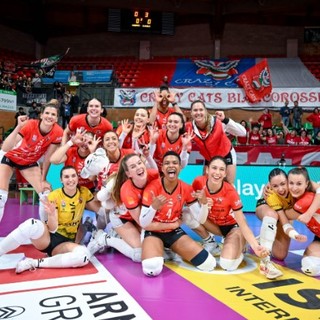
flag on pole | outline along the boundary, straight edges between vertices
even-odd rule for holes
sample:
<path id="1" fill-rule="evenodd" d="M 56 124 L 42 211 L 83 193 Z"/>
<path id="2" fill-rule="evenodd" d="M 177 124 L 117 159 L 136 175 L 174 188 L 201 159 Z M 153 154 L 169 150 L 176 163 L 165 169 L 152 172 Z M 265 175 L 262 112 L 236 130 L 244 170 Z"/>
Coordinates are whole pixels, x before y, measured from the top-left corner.
<path id="1" fill-rule="evenodd" d="M 254 66 L 250 68 L 241 74 L 238 78 L 238 83 L 245 89 L 246 96 L 251 103 L 257 103 L 261 101 L 265 96 L 269 95 L 272 91 L 272 86 L 269 68 L 268 66 L 267 59 L 263 59 L 263 60 Z"/>
<path id="2" fill-rule="evenodd" d="M 33 61 L 29 64 L 23 66 L 26 67 L 30 67 L 36 70 L 40 77 L 44 76 L 53 78 L 56 67 L 56 66 L 68 52 L 69 52 L 70 48 L 68 48 L 65 53 L 51 56 L 34 61 Z"/>

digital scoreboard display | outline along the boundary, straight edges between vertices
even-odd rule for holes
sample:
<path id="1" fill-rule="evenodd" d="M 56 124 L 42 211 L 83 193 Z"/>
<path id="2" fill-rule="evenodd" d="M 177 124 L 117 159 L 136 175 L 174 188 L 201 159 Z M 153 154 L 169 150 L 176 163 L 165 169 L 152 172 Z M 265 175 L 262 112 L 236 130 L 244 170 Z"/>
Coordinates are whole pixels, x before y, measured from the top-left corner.
<path id="1" fill-rule="evenodd" d="M 168 35 L 174 35 L 174 14 L 169 12 L 164 12 L 154 11 L 142 9 L 136 9 L 132 10 L 128 9 L 109 9 L 108 24 L 108 31 L 115 32 L 134 32 L 159 34 Z"/>

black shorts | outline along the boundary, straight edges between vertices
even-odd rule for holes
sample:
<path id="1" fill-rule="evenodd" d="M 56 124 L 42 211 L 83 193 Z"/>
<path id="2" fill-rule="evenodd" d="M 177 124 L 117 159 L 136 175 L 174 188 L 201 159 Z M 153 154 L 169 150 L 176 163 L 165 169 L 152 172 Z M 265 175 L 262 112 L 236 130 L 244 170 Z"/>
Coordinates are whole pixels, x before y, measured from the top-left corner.
<path id="1" fill-rule="evenodd" d="M 183 236 L 186 235 L 185 231 L 179 227 L 174 230 L 169 232 L 159 232 L 149 231 L 145 231 L 144 236 L 144 238 L 152 236 L 156 237 L 162 240 L 163 243 L 165 248 L 169 248 L 179 239 Z"/>
<path id="2" fill-rule="evenodd" d="M 236 222 L 235 224 L 229 225 L 225 225 L 219 226 L 220 231 L 225 238 L 229 232 L 234 228 L 239 228 L 239 226 Z"/>
<path id="3" fill-rule="evenodd" d="M 267 205 L 267 203 L 265 199 L 263 198 L 259 198 L 261 199 L 258 199 L 256 204 L 256 208 L 262 205 Z"/>
<path id="4" fill-rule="evenodd" d="M 52 256 L 52 252 L 56 246 L 57 246 L 62 243 L 67 242 L 73 242 L 71 243 L 75 242 L 73 241 L 69 238 L 63 236 L 58 233 L 50 233 L 50 243 L 46 249 L 40 251 L 47 253 L 49 255 L 47 256 Z"/>
<path id="5" fill-rule="evenodd" d="M 231 165 L 233 164 L 233 160 L 231 152 L 231 150 L 227 155 L 223 157 L 226 161 L 227 165 Z M 208 165 L 210 161 L 211 160 L 205 160 L 205 166 L 209 166 Z"/>
<path id="6" fill-rule="evenodd" d="M 18 170 L 22 170 L 27 169 L 33 167 L 39 166 L 37 162 L 26 165 L 20 165 L 14 162 L 8 158 L 4 155 L 1 161 L 1 164 L 5 164 L 13 168 L 17 168 Z"/>

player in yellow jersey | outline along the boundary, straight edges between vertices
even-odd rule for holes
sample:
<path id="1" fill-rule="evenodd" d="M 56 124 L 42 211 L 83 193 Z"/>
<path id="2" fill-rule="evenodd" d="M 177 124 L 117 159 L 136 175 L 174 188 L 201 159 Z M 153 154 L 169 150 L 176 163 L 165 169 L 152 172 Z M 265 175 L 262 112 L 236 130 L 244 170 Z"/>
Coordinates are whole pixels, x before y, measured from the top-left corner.
<path id="1" fill-rule="evenodd" d="M 305 241 L 306 238 L 296 232 L 292 233 L 289 232 L 294 229 L 290 224 L 290 229 L 284 221 L 288 221 L 285 218 L 285 210 L 292 208 L 294 204 L 294 200 L 290 193 L 289 194 L 287 176 L 286 172 L 279 168 L 274 168 L 269 174 L 269 187 L 270 189 L 265 196 L 257 201 L 256 210 L 256 215 L 262 222 L 260 232 L 260 244 L 269 249 L 273 257 L 279 260 L 284 260 L 287 256 L 290 244 L 290 237 L 298 241 Z M 284 275 L 271 261 L 269 256 L 261 260 L 260 265 L 260 272 L 265 275 L 269 279 L 274 279 Z M 288 227 L 283 228 L 284 224 Z"/>
<path id="2" fill-rule="evenodd" d="M 75 243 L 79 225 L 81 224 L 83 213 L 85 208 L 93 211 L 97 210 L 92 193 L 85 187 L 78 187 L 78 176 L 74 167 L 70 166 L 66 166 L 61 171 L 60 177 L 63 187 L 51 192 L 43 202 L 48 218 L 46 223 L 37 219 L 31 218 L 22 223 L 5 238 L 0 244 L 0 256 L 17 248 L 29 239 L 37 250 L 47 253 L 48 257 L 39 259 L 25 258 L 17 263 L 16 269 L 16 273 L 20 273 L 27 270 L 33 270 L 37 268 L 70 268 L 81 267 L 88 264 L 91 254 L 85 246 Z"/>

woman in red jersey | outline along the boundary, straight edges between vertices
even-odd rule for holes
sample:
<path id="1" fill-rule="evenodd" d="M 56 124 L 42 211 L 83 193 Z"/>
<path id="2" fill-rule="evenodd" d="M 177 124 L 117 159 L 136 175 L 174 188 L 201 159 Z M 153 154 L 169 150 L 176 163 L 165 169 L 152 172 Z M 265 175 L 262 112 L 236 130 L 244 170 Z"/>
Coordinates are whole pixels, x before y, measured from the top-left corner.
<path id="1" fill-rule="evenodd" d="M 160 129 L 166 129 L 167 120 L 171 113 L 175 112 L 179 113 L 183 115 L 183 113 L 175 101 L 176 92 L 168 90 L 170 89 L 166 86 L 161 86 L 159 91 L 155 91 L 155 103 L 151 111 L 150 116 L 150 123 Z M 172 107 L 169 106 L 171 103 Z"/>
<path id="2" fill-rule="evenodd" d="M 45 104 L 42 108 L 39 120 L 35 119 L 28 120 L 27 116 L 20 116 L 18 119 L 18 125 L 6 139 L 3 144 L 2 150 L 6 152 L 2 159 L 0 166 L 0 222 L 3 215 L 4 207 L 8 197 L 9 182 L 15 168 L 19 170 L 24 178 L 32 185 L 41 198 L 43 191 L 52 189 L 50 185 L 46 180 L 46 176 L 48 172 L 50 164 L 50 157 L 60 144 L 62 139 L 63 129 L 57 124 L 58 118 L 58 111 L 54 104 Z M 38 160 L 45 154 L 41 170 L 38 164 Z"/>
<path id="3" fill-rule="evenodd" d="M 242 202 L 235 188 L 225 180 L 226 176 L 227 164 L 225 159 L 220 156 L 216 156 L 209 162 L 206 176 L 197 177 L 192 184 L 194 191 L 204 190 L 205 194 L 208 199 L 210 208 L 207 220 L 202 224 L 206 229 L 213 234 L 225 237 L 220 257 L 219 263 L 222 268 L 228 271 L 236 270 L 244 258 L 243 252 L 247 241 L 255 253 L 259 257 L 265 257 L 270 253 L 265 247 L 260 246 L 253 233 L 247 223 L 242 210 Z"/>
<path id="4" fill-rule="evenodd" d="M 179 113 L 173 112 L 168 118 L 167 122 L 166 129 L 162 129 L 158 130 L 157 128 L 150 129 L 150 152 L 152 157 L 154 156 L 155 161 L 160 171 L 161 170 L 163 157 L 167 151 L 174 151 L 180 155 L 182 167 L 183 169 L 188 163 L 189 155 L 192 147 L 191 142 L 194 136 L 191 130 L 189 128 L 189 132 L 185 132 L 185 124 L 183 116 Z"/>
<path id="5" fill-rule="evenodd" d="M 139 155 L 133 154 L 128 154 L 122 160 L 117 174 L 112 176 L 108 181 L 106 186 L 98 192 L 97 197 L 110 211 L 110 217 L 111 225 L 118 237 L 112 236 L 112 232 L 108 234 L 100 230 L 94 235 L 89 244 L 90 251 L 96 252 L 105 246 L 110 246 L 116 249 L 126 256 L 137 262 L 141 262 L 141 228 L 139 224 L 139 217 L 143 190 L 148 183 L 159 177 L 159 172 L 155 169 L 147 169 L 144 162 Z M 174 223 L 170 227 L 177 227 L 179 223 Z M 168 225 L 161 225 L 162 229 Z"/>
<path id="6" fill-rule="evenodd" d="M 227 180 L 232 184 L 234 181 L 236 170 L 236 154 L 229 139 L 226 134 L 225 131 L 235 136 L 245 136 L 247 133 L 243 126 L 233 121 L 232 119 L 225 117 L 224 112 L 217 110 L 214 116 L 210 115 L 205 106 L 204 102 L 200 100 L 197 100 L 191 103 L 191 116 L 193 120 L 191 123 L 187 123 L 187 129 L 191 128 L 196 136 L 193 139 L 193 144 L 195 144 L 199 150 L 200 154 L 204 157 L 206 165 L 210 161 L 213 156 L 219 155 L 225 158 L 228 164 L 227 171 Z"/>
<path id="7" fill-rule="evenodd" d="M 79 130 L 77 130 L 76 134 L 64 145 L 60 146 L 50 157 L 50 162 L 54 164 L 59 164 L 63 163 L 66 165 L 73 166 L 76 170 L 78 174 L 79 180 L 79 185 L 87 187 L 93 194 L 95 190 L 95 186 L 94 181 L 87 178 L 81 178 L 80 174 L 85 162 L 86 157 L 91 153 L 93 153 L 96 149 L 101 140 L 100 138 L 96 138 L 92 133 Z"/>
<path id="8" fill-rule="evenodd" d="M 316 191 L 316 195 L 312 192 L 313 186 L 306 168 L 301 167 L 291 169 L 288 173 L 288 185 L 289 191 L 295 202 L 293 208 L 285 211 L 286 215 L 289 220 L 297 220 L 306 224 L 309 230 L 315 235 L 313 241 L 308 246 L 304 252 L 301 262 L 301 269 L 306 275 L 316 277 L 320 276 L 320 212 L 319 201 L 314 201 L 315 197 L 319 197 L 320 189 L 319 187 Z M 289 223 L 282 227 L 290 229 L 291 224 Z M 295 230 L 290 230 L 293 234 L 290 236 L 295 236 Z M 318 208 L 315 211 L 314 208 Z"/>
<path id="9" fill-rule="evenodd" d="M 149 132 L 147 126 L 149 122 L 149 118 L 148 111 L 142 108 L 140 108 L 135 111 L 133 123 L 131 123 L 127 120 L 121 121 L 121 126 L 119 126 L 116 132 L 119 136 L 120 144 L 122 148 L 129 149 L 127 148 L 137 150 L 141 144 L 149 144 Z"/>
<path id="10" fill-rule="evenodd" d="M 182 218 L 184 205 L 187 205 L 194 216 L 202 222 L 206 220 L 208 212 L 207 200 L 201 191 L 194 194 L 191 186 L 178 179 L 178 176 L 181 169 L 181 161 L 179 155 L 173 151 L 168 151 L 163 158 L 162 168 L 163 178 L 154 180 L 148 184 L 143 192 L 142 207 L 139 219 L 140 225 L 145 229 L 144 238 L 142 245 L 142 268 L 145 275 L 152 276 L 156 276 L 160 274 L 163 268 L 164 259 L 163 256 L 165 247 L 178 254 L 184 259 L 190 262 L 201 271 L 211 271 L 215 268 L 216 264 L 215 258 L 200 245 L 185 233 L 181 227 L 172 227 L 171 225 L 177 222 Z M 157 228 L 149 229 L 152 223 L 170 224 L 169 228 L 164 229 L 161 225 Z M 198 203 L 197 198 L 201 204 Z"/>
<path id="11" fill-rule="evenodd" d="M 72 117 L 68 125 L 64 131 L 62 144 L 65 144 L 68 140 L 70 135 L 75 134 L 77 129 L 81 129 L 83 131 L 91 132 L 98 138 L 102 138 L 106 131 L 113 130 L 111 123 L 106 119 L 102 117 L 103 110 L 102 103 L 99 99 L 93 98 L 88 102 L 87 113 L 85 114 L 80 114 Z"/>

